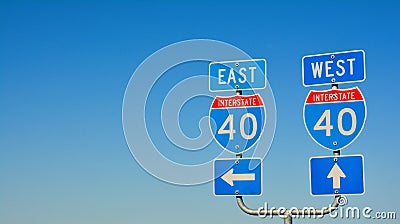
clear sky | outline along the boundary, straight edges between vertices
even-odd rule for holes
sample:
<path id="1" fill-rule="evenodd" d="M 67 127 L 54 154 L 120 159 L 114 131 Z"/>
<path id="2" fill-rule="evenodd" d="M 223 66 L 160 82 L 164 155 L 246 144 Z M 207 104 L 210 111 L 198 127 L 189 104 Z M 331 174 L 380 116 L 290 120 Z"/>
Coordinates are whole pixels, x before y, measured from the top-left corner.
<path id="1" fill-rule="evenodd" d="M 271 206 L 280 207 L 327 206 L 333 200 L 329 197 L 311 197 L 309 191 L 308 162 L 310 156 L 326 156 L 332 153 L 314 143 L 304 127 L 302 114 L 303 104 L 309 90 L 301 85 L 301 59 L 304 55 L 358 49 L 366 51 L 367 77 L 366 82 L 355 84 L 362 90 L 367 101 L 368 115 L 364 130 L 356 141 L 341 154 L 363 154 L 365 158 L 366 192 L 363 196 L 348 196 L 349 206 L 369 206 L 376 211 L 395 211 L 400 215 L 399 177 L 399 96 L 398 87 L 400 80 L 398 69 L 400 30 L 400 4 L 395 1 L 309 1 L 305 2 L 289 1 L 270 3 L 263 1 L 202 1 L 174 1 L 170 2 L 130 1 L 63 1 L 59 2 L 41 1 L 0 1 L 0 223 L 9 224 L 151 223 L 283 223 L 279 218 L 265 220 L 249 216 L 240 211 L 232 197 L 213 197 L 211 183 L 185 187 L 162 182 L 144 171 L 132 156 L 126 143 L 122 126 L 122 109 L 125 90 L 134 71 L 147 57 L 161 48 L 179 41 L 202 38 L 222 41 L 238 47 L 254 58 L 265 58 L 268 62 L 268 80 L 275 98 L 277 118 L 275 137 L 263 164 L 263 196 L 244 198 L 250 207 L 257 208 L 267 202 Z M 201 98 L 182 107 L 180 122 L 187 135 L 196 137 L 199 120 L 209 109 L 209 98 Z M 202 63 L 196 65 L 181 65 L 168 72 L 185 76 L 169 76 L 157 83 L 158 89 L 153 97 L 157 99 L 165 97 L 165 90 L 181 78 L 207 73 Z M 179 150 L 160 141 L 162 154 L 186 164 L 195 164 L 206 161 L 221 151 L 217 146 L 201 151 L 198 157 L 182 155 Z M 293 223 L 397 223 L 398 220 L 347 220 L 326 218 L 322 220 L 295 219 Z M 156 113 L 149 122 L 149 128 L 160 126 L 159 118 Z M 342 85 L 343 89 L 355 85 Z"/>

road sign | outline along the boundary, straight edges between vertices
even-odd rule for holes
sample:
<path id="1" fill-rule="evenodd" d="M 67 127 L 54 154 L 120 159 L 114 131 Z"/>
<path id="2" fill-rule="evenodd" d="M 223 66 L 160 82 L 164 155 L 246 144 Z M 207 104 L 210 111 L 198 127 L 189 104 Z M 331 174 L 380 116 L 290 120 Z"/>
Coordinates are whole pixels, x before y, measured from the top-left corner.
<path id="1" fill-rule="evenodd" d="M 330 53 L 313 55 L 304 56 L 302 59 L 302 70 L 303 86 L 309 86 L 326 85 L 336 83 L 336 84 L 343 83 L 359 82 L 364 81 L 366 77 L 365 60 L 365 52 L 362 50 L 353 50 L 355 51 L 350 51 Z"/>
<path id="2" fill-rule="evenodd" d="M 239 60 L 233 61 L 211 62 L 209 65 L 209 89 L 211 92 L 226 91 L 231 91 L 237 89 L 243 90 L 262 89 L 266 87 L 266 59 L 253 59 L 251 60 Z"/>
<path id="3" fill-rule="evenodd" d="M 245 159 L 243 158 L 238 158 L 236 159 L 218 159 L 214 160 L 214 185 L 213 187 L 214 195 L 218 196 L 239 195 L 262 195 L 262 163 L 260 158 Z"/>
<path id="4" fill-rule="evenodd" d="M 214 100 L 211 106 L 209 116 L 209 123 L 213 137 L 220 146 L 230 152 L 236 154 L 241 153 L 249 149 L 257 143 L 264 130 L 265 122 L 265 108 L 261 97 L 258 93 L 254 95 L 238 95 L 227 97 L 221 97 L 217 96 Z"/>
<path id="5" fill-rule="evenodd" d="M 347 155 L 345 156 L 312 157 L 309 162 L 310 170 L 310 179 L 311 195 L 317 196 L 320 195 L 334 195 L 336 194 L 345 195 L 364 194 L 365 190 L 363 155 Z"/>
<path id="6" fill-rule="evenodd" d="M 308 95 L 304 104 L 303 115 L 304 122 L 307 130 L 312 139 L 321 146 L 331 150 L 339 150 L 346 147 L 354 141 L 359 135 L 363 129 L 367 113 L 365 100 L 359 88 L 357 87 L 347 89 L 333 89 L 325 91 L 315 91 L 311 90 Z"/>

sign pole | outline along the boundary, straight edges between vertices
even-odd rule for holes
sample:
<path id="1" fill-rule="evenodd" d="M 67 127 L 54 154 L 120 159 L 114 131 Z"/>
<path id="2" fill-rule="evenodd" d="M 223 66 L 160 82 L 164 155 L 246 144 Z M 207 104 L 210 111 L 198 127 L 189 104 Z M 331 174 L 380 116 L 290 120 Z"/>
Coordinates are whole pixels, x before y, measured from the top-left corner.
<path id="1" fill-rule="evenodd" d="M 236 89 L 235 93 L 236 91 L 236 95 L 242 95 L 242 90 L 240 90 L 238 85 L 236 85 L 235 89 L 236 87 Z M 238 153 L 237 155 L 236 153 L 236 158 L 242 158 L 242 153 Z"/>
<path id="2" fill-rule="evenodd" d="M 250 215 L 259 216 L 257 215 L 268 216 L 274 216 L 278 215 L 280 216 L 284 216 L 284 223 L 287 224 L 292 224 L 292 215 L 313 216 L 311 215 L 318 216 L 322 216 L 330 213 L 337 209 L 339 205 L 339 201 L 341 197 L 341 195 L 336 195 L 335 194 L 333 203 L 331 204 L 329 208 L 324 207 L 326 208 L 312 210 L 308 209 L 290 210 L 284 209 L 286 210 L 270 209 L 252 209 L 248 207 L 244 204 L 242 196 L 236 196 L 238 207 L 244 212 Z"/>
<path id="3" fill-rule="evenodd" d="M 285 216 L 284 220 L 284 224 L 292 224 L 292 216 L 289 214 Z"/>
<path id="4" fill-rule="evenodd" d="M 242 95 L 242 90 L 240 90 L 238 85 L 236 85 L 236 95 Z M 242 153 L 238 153 L 237 155 L 236 153 L 236 158 L 242 158 Z"/>
<path id="5" fill-rule="evenodd" d="M 239 89 L 239 86 L 236 85 L 236 95 L 242 95 L 242 90 Z M 236 154 L 236 158 L 242 158 L 242 153 L 238 153 L 240 154 Z"/>
<path id="6" fill-rule="evenodd" d="M 240 209 L 244 212 L 250 215 L 259 215 L 272 216 L 277 215 L 284 216 L 284 224 L 292 224 L 293 220 L 292 215 L 325 215 L 330 213 L 338 208 L 341 195 L 335 195 L 333 203 L 331 204 L 329 208 L 320 209 L 312 210 L 286 210 L 288 209 L 282 210 L 273 210 L 264 208 L 260 210 L 252 209 L 248 208 L 244 203 L 242 196 L 236 196 L 237 203 Z M 333 151 L 333 156 L 340 156 L 340 150 Z M 236 95 L 241 95 L 242 91 L 238 89 L 238 85 L 236 88 Z M 332 84 L 332 89 L 338 89 L 338 84 Z M 242 153 L 238 153 L 240 154 L 236 154 L 236 158 L 242 158 Z"/>
<path id="7" fill-rule="evenodd" d="M 340 156 L 340 150 L 335 150 L 337 151 L 333 151 L 333 155 L 336 156 Z M 339 89 L 339 85 L 337 84 L 332 84 L 331 88 L 334 89 Z"/>

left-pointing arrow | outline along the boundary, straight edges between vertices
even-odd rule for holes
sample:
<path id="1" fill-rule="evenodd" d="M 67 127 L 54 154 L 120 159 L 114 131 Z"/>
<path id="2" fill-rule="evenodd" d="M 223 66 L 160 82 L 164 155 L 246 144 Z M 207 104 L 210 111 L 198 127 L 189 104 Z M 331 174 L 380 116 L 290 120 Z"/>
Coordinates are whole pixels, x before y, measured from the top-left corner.
<path id="1" fill-rule="evenodd" d="M 233 174 L 233 168 L 231 169 L 221 177 L 223 180 L 231 186 L 235 185 L 234 184 L 233 181 L 254 181 L 255 179 L 255 175 L 254 173 L 246 174 Z"/>

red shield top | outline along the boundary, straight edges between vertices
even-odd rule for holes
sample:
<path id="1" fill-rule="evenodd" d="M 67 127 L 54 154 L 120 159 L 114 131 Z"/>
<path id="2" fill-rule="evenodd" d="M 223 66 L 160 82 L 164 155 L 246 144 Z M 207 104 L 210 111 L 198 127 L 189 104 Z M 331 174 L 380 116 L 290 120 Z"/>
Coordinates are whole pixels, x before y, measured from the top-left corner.
<path id="1" fill-rule="evenodd" d="M 245 96 L 243 95 L 239 95 L 227 97 L 223 97 L 217 96 L 213 102 L 211 108 L 216 108 L 214 109 L 223 108 L 232 108 L 251 107 L 255 107 L 264 106 L 263 102 L 261 98 L 258 94 L 254 94 L 256 95 L 249 95 Z"/>

